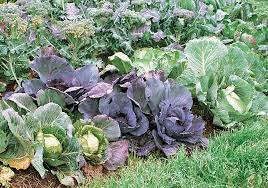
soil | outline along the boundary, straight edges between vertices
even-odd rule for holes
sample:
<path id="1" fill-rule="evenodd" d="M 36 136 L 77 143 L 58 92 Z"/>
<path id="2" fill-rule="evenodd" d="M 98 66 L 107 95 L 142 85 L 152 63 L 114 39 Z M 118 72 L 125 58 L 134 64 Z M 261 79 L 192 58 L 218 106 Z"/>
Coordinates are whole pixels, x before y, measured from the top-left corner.
<path id="1" fill-rule="evenodd" d="M 102 165 L 99 165 L 93 166 L 87 163 L 86 165 L 82 167 L 82 170 L 87 179 L 87 181 L 89 181 L 96 177 L 102 177 L 108 175 L 108 171 L 105 169 L 104 169 Z"/>
<path id="2" fill-rule="evenodd" d="M 15 171 L 15 176 L 12 180 L 11 183 L 11 187 L 14 188 L 65 188 L 66 186 L 61 185 L 57 178 L 50 173 L 48 173 L 46 178 L 45 179 L 41 179 L 37 171 L 33 169 L 33 167 L 28 168 L 30 169 L 25 170 Z M 82 170 L 87 178 L 87 182 L 91 180 L 95 177 L 99 177 L 103 176 L 108 175 L 108 172 L 100 165 L 92 166 L 88 164 L 86 164 L 82 169 Z"/>
<path id="3" fill-rule="evenodd" d="M 15 171 L 15 176 L 11 182 L 11 187 L 14 188 L 63 188 L 65 187 L 61 185 L 55 176 L 53 176 L 50 172 L 45 179 L 41 179 L 37 171 L 33 169 L 33 167 L 28 168 L 30 169 L 25 170 Z"/>
<path id="4" fill-rule="evenodd" d="M 206 138 L 210 138 L 214 136 L 223 131 L 225 130 L 223 128 L 217 127 L 214 125 L 213 126 L 212 120 L 208 119 L 205 118 L 207 117 L 202 117 L 205 121 L 205 130 L 204 135 Z"/>

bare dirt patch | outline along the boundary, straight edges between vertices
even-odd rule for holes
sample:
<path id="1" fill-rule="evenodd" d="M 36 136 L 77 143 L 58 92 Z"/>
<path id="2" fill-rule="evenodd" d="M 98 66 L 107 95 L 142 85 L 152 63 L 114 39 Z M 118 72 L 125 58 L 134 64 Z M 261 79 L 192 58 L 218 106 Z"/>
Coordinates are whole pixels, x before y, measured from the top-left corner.
<path id="1" fill-rule="evenodd" d="M 60 184 L 56 177 L 49 173 L 45 179 L 41 179 L 37 171 L 30 167 L 29 169 L 25 170 L 15 171 L 15 176 L 11 182 L 11 187 L 14 188 L 64 188 L 64 186 Z"/>

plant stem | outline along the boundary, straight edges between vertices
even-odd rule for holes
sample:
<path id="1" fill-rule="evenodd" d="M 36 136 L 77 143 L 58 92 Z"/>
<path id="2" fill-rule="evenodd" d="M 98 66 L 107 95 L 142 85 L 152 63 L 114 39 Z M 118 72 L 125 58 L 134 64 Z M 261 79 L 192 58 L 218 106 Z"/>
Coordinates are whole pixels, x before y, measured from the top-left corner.
<path id="1" fill-rule="evenodd" d="M 21 85 L 18 79 L 17 78 L 16 74 L 14 70 L 13 63 L 13 59 L 11 55 L 9 55 L 9 59 L 8 63 L 12 74 L 19 87 L 21 87 Z"/>

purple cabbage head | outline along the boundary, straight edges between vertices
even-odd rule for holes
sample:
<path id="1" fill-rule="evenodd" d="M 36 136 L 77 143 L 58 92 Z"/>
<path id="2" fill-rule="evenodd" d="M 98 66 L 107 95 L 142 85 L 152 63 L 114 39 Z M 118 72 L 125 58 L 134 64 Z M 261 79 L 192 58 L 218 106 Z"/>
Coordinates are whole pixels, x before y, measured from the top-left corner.
<path id="1" fill-rule="evenodd" d="M 101 114 L 105 114 L 110 117 L 114 118 L 119 123 L 120 127 L 122 133 L 128 133 L 136 136 L 140 136 L 147 132 L 147 131 L 149 127 L 149 122 L 145 115 L 141 112 L 140 108 L 133 105 L 132 101 L 128 98 L 126 93 L 120 92 L 116 92 L 116 91 L 111 94 L 107 95 L 100 99 L 99 104 L 99 110 Z"/>
<path id="2" fill-rule="evenodd" d="M 193 103 L 191 93 L 187 91 L 185 87 L 178 84 L 170 84 L 169 82 L 164 83 L 166 84 L 165 93 L 163 99 L 159 105 L 160 112 L 155 116 L 156 127 L 157 125 L 156 133 L 154 134 L 154 138 L 157 143 L 155 144 L 167 155 L 171 155 L 174 150 L 167 150 L 169 144 L 173 149 L 176 142 L 184 142 L 192 144 L 195 144 L 202 141 L 204 126 L 204 122 L 201 117 L 197 117 L 192 114 L 191 109 Z"/>
<path id="3" fill-rule="evenodd" d="M 155 125 L 152 133 L 155 145 L 159 149 L 164 152 L 167 156 L 175 154 L 181 142 L 192 144 L 196 144 L 203 141 L 204 122 L 201 117 L 197 117 L 192 114 L 191 110 L 193 103 L 191 93 L 183 86 L 167 79 L 165 82 L 161 81 L 158 75 L 155 73 L 145 77 L 136 79 L 128 86 L 128 96 L 141 108 L 148 113 L 148 107 L 149 109 L 149 114 L 153 116 L 152 121 Z M 146 151 L 149 149 L 143 147 L 142 150 Z M 148 147 L 152 147 L 152 145 L 148 143 Z M 141 147 L 137 150 L 140 152 Z"/>

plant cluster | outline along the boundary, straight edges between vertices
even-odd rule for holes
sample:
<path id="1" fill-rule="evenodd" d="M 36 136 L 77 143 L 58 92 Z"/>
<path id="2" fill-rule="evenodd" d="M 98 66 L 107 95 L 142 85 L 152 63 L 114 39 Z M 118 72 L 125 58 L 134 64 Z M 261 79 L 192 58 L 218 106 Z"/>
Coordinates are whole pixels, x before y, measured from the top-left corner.
<path id="1" fill-rule="evenodd" d="M 180 146 L 184 145 L 188 147 L 194 146 L 201 147 L 207 147 L 207 139 L 203 137 L 204 125 L 202 118 L 192 114 L 191 110 L 193 103 L 191 93 L 183 86 L 172 80 L 166 80 L 164 73 L 155 71 L 138 75 L 135 70 L 125 75 L 119 75 L 117 70 L 108 70 L 104 73 L 99 71 L 96 65 L 90 64 L 75 70 L 66 60 L 53 54 L 50 50 L 46 49 L 43 55 L 36 58 L 30 66 L 38 75 L 40 79 L 25 80 L 21 83 L 22 87 L 14 92 L 7 93 L 1 102 L 1 132 L 0 162 L 16 169 L 27 169 L 31 164 L 39 173 L 43 179 L 49 169 L 65 185 L 74 185 L 74 179 L 79 183 L 83 182 L 83 175 L 80 169 L 85 163 L 85 158 L 91 165 L 102 164 L 109 170 L 115 170 L 124 164 L 127 158 L 129 149 L 140 156 L 148 156 L 154 149 L 159 149 L 167 156 L 174 155 Z"/>
<path id="2" fill-rule="evenodd" d="M 97 63 L 102 69 L 103 63 L 99 58 L 105 61 L 108 56 L 120 51 L 128 55 L 132 55 L 136 49 L 146 47 L 166 47 L 170 49 L 181 49 L 184 44 L 191 39 L 203 36 L 219 36 L 226 44 L 235 41 L 242 41 L 259 51 L 263 53 L 267 53 L 267 47 L 265 41 L 267 41 L 267 16 L 258 9 L 255 12 L 252 4 L 244 2 L 237 3 L 233 1 L 197 1 L 193 0 L 176 2 L 172 1 L 163 2 L 158 0 L 150 1 L 86 1 L 82 0 L 68 1 L 60 1 L 20 0 L 15 3 L 0 4 L 0 18 L 2 18 L 0 24 L 0 44 L 1 48 L 0 53 L 1 57 L 0 61 L 1 65 L 0 73 L 5 76 L 0 80 L 3 82 L 1 89 L 5 91 L 5 85 L 16 81 L 18 86 L 21 81 L 29 76 L 28 74 L 30 61 L 38 54 L 40 54 L 41 48 L 51 45 L 60 50 L 59 54 L 65 58 L 75 67 L 80 67 L 88 63 Z"/>
<path id="3" fill-rule="evenodd" d="M 135 51 L 134 55 L 130 58 L 121 53 L 117 53 L 109 58 L 111 64 L 117 67 L 121 72 L 125 72 L 133 68 L 136 69 L 138 74 L 147 73 L 145 72 L 160 70 L 164 71 L 166 77 L 175 79 L 189 89 L 194 96 L 204 108 L 206 112 L 202 115 L 211 115 L 213 118 L 213 124 L 225 128 L 229 128 L 237 125 L 237 123 L 256 115 L 267 116 L 268 112 L 267 94 L 268 88 L 267 65 L 267 61 L 252 51 L 245 43 L 237 42 L 227 46 L 223 44 L 220 40 L 214 37 L 195 39 L 188 42 L 183 52 L 178 50 L 145 48 Z"/>

